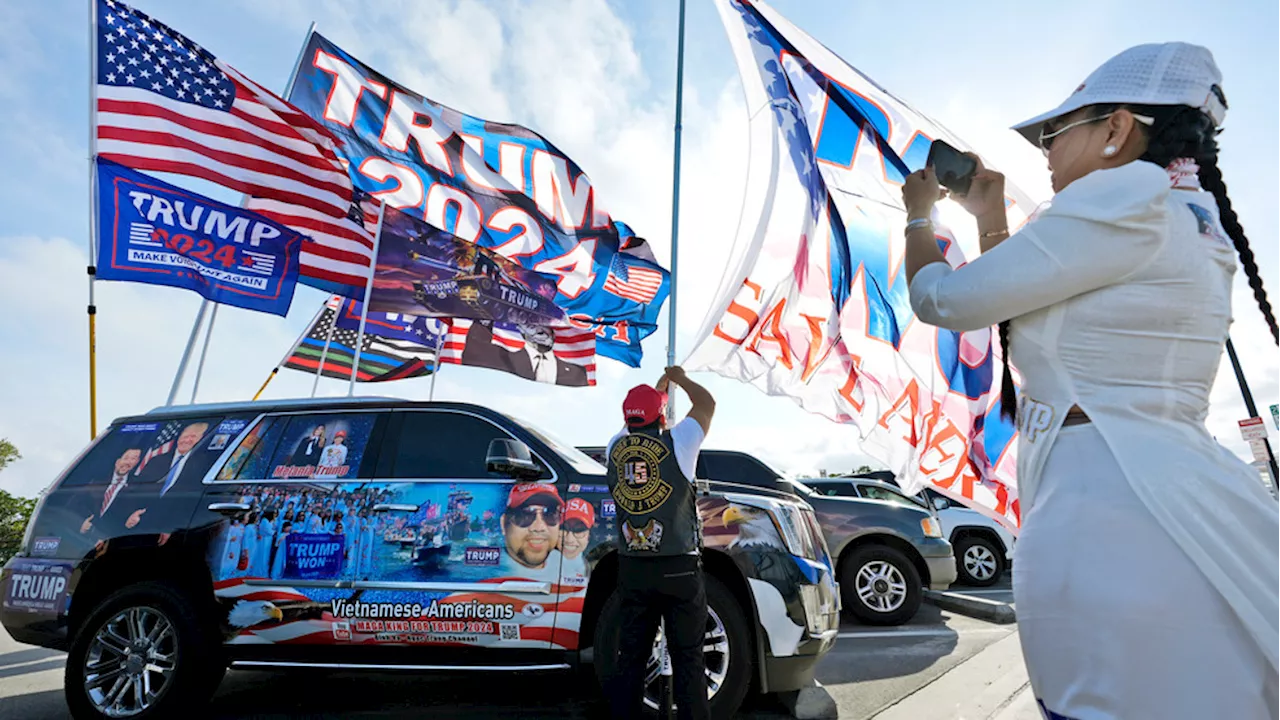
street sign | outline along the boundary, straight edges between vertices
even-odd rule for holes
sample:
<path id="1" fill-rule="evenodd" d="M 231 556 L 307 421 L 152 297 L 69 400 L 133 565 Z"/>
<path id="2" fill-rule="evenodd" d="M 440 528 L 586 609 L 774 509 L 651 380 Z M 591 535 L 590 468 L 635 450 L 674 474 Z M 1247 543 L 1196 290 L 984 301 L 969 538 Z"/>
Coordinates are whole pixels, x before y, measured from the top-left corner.
<path id="1" fill-rule="evenodd" d="M 1262 440 L 1266 440 L 1267 436 L 1267 432 L 1262 418 L 1256 417 L 1238 421 L 1243 439 L 1247 441 Z"/>
<path id="2" fill-rule="evenodd" d="M 1249 440 L 1249 444 L 1256 462 L 1265 464 L 1269 462 L 1266 440 L 1262 439 Z"/>
<path id="3" fill-rule="evenodd" d="M 1273 418 L 1273 423 L 1276 425 L 1277 429 L 1280 429 L 1280 405 L 1274 404 L 1270 406 L 1270 408 Z"/>

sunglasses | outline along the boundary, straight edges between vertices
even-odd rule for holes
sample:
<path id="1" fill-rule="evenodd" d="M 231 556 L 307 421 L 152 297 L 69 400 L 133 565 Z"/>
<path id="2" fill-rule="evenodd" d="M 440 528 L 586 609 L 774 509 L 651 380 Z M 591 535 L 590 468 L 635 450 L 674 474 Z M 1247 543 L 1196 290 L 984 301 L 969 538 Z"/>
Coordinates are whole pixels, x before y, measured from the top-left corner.
<path id="1" fill-rule="evenodd" d="M 587 532 L 591 529 L 584 523 L 579 521 L 573 521 L 575 522 L 567 523 L 563 526 L 563 530 L 573 533 L 582 533 Z"/>
<path id="2" fill-rule="evenodd" d="M 1043 126 L 1039 138 L 1039 144 L 1043 152 L 1047 155 L 1050 151 L 1054 139 L 1072 129 L 1079 126 L 1107 119 L 1116 114 L 1112 112 L 1096 117 L 1080 120 L 1063 126 L 1052 132 L 1046 133 L 1045 130 L 1049 128 L 1048 122 Z M 1155 119 L 1149 116 L 1132 114 L 1136 121 L 1149 127 L 1154 125 Z"/>
<path id="3" fill-rule="evenodd" d="M 540 514 L 545 524 L 551 526 L 559 526 L 561 521 L 561 511 L 559 507 L 551 508 L 535 505 L 530 506 L 524 506 L 508 512 L 509 519 L 517 526 L 521 528 L 529 528 Z"/>

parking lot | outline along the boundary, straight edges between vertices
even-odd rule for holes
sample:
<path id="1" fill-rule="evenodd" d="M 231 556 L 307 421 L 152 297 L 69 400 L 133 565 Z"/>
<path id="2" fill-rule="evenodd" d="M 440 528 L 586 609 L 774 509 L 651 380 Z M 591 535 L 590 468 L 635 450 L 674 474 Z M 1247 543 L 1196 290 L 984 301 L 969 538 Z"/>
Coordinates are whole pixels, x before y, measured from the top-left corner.
<path id="1" fill-rule="evenodd" d="M 393 719 L 421 717 L 425 708 L 441 718 L 603 718 L 608 716 L 590 668 L 577 672 L 502 675 L 486 674 L 423 675 L 403 673 L 340 673 L 302 670 L 289 672 L 230 671 L 208 709 L 210 717 L 241 720 L 345 718 Z M 823 660 L 816 675 L 838 704 L 840 718 L 871 718 L 933 682 L 951 669 L 1015 631 L 1013 625 L 998 625 L 943 611 L 926 602 L 912 621 L 900 627 L 873 628 L 846 621 L 836 646 Z M 68 716 L 62 692 L 63 654 L 19 644 L 0 631 L 0 717 L 28 720 L 60 720 Z M 789 717 L 785 707 L 772 696 L 751 699 L 738 717 L 756 719 Z M 1011 602 L 1007 581 L 997 588 L 973 591 L 957 589 L 992 601 Z M 952 710 L 939 706 L 937 718 L 953 718 Z"/>

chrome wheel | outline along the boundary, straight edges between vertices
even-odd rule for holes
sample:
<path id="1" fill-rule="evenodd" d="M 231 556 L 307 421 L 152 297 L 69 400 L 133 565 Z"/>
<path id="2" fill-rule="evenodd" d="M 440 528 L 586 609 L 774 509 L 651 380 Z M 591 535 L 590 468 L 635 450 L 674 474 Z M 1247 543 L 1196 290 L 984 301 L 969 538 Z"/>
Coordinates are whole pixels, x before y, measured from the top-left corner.
<path id="1" fill-rule="evenodd" d="M 727 632 L 722 620 L 712 607 L 708 606 L 707 629 L 704 638 L 703 649 L 708 698 L 713 698 L 722 686 L 728 673 L 730 658 L 730 645 Z M 646 665 L 644 702 L 650 709 L 660 709 L 660 694 L 663 690 L 661 679 L 664 665 L 669 667 L 671 660 L 667 650 L 666 639 L 660 626 L 651 655 Z"/>
<path id="2" fill-rule="evenodd" d="M 86 693 L 97 710 L 108 717 L 131 717 L 153 707 L 170 684 L 176 664 L 177 637 L 173 624 L 157 609 L 146 607 L 131 607 L 118 612 L 97 631 L 85 657 L 83 672 Z"/>
<path id="3" fill-rule="evenodd" d="M 869 608 L 877 612 L 886 613 L 896 610 L 902 606 L 907 597 L 907 585 L 904 577 L 897 567 L 883 560 L 874 560 L 863 565 L 858 571 L 855 582 L 856 591 L 860 600 Z"/>
<path id="4" fill-rule="evenodd" d="M 971 577 L 979 581 L 990 580 L 994 575 L 997 568 L 997 559 L 990 549 L 983 545 L 975 544 L 966 549 L 963 555 L 964 568 Z"/>

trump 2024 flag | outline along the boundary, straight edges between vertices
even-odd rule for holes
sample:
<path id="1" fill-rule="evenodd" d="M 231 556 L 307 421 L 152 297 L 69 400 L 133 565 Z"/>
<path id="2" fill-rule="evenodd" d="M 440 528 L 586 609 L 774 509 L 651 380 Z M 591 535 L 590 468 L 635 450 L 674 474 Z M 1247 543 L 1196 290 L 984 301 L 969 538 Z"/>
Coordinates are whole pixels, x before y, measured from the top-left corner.
<path id="1" fill-rule="evenodd" d="M 959 139 L 893 96 L 758 0 L 715 0 L 736 57 L 747 98 L 751 147 L 745 208 L 727 278 L 686 365 L 747 382 L 769 394 L 790 397 L 807 410 L 858 428 L 862 451 L 888 465 L 909 493 L 927 485 L 1016 529 L 1019 523 L 1012 425 L 999 417 L 990 329 L 960 334 L 918 323 L 912 314 L 903 264 L 905 214 L 900 193 L 905 174 L 923 166 L 933 138 L 964 148 Z M 1029 214 L 1030 200 L 1009 185 L 1009 214 L 1015 225 Z M 964 262 L 958 243 L 949 236 L 945 251 L 952 265 Z"/>
<path id="2" fill-rule="evenodd" d="M 99 261 L 96 270 L 96 279 L 140 282 L 192 289 L 213 302 L 284 316 L 290 307 L 298 275 L 302 236 L 251 211 L 233 207 L 99 158 L 97 168 Z"/>

